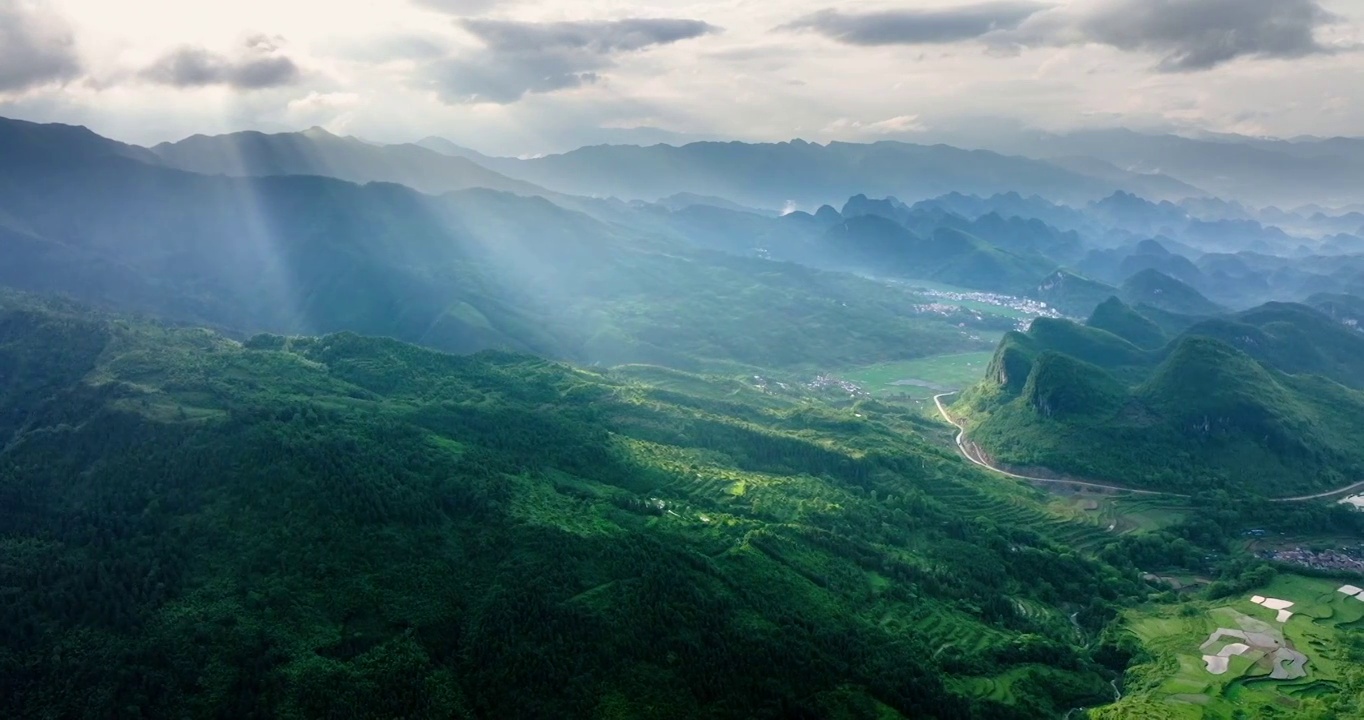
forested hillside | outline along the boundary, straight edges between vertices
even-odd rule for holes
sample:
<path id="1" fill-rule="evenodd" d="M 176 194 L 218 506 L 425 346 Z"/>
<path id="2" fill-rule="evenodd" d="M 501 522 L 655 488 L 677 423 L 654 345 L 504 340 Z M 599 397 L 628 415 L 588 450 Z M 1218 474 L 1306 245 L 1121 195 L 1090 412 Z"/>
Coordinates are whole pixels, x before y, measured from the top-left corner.
<path id="1" fill-rule="evenodd" d="M 1097 310 L 1086 326 L 1063 320 L 1037 320 L 1028 333 L 1009 333 L 1000 345 L 984 381 L 963 397 L 958 410 L 970 416 L 970 438 L 1003 464 L 1043 469 L 1079 478 L 1183 493 L 1201 489 L 1233 490 L 1268 497 L 1286 497 L 1342 487 L 1364 478 L 1364 454 L 1354 440 L 1364 428 L 1363 336 L 1307 306 L 1277 303 L 1195 324 L 1173 339 L 1142 311 L 1112 298 Z"/>
<path id="2" fill-rule="evenodd" d="M 174 329 L 6 295 L 0 304 L 0 525 L 0 685 L 9 717 L 437 718 L 460 717 L 828 717 L 1049 718 L 1110 696 L 1108 679 L 1126 656 L 1096 641 L 1121 598 L 1139 591 L 1135 571 L 1084 558 L 1058 541 L 1103 543 L 1102 530 L 1053 518 L 1031 492 L 988 478 L 918 438 L 914 414 L 868 401 L 849 410 L 744 384 L 644 366 L 596 373 L 519 355 L 488 353 L 463 358 L 348 333 L 315 338 L 262 335 L 240 344 L 203 330 Z"/>

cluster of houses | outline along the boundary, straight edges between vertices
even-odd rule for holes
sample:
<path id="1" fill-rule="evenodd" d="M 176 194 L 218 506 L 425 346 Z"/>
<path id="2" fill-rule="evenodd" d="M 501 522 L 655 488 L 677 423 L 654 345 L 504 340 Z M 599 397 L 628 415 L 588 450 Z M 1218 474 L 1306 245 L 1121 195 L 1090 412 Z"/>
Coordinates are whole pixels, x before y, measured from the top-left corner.
<path id="1" fill-rule="evenodd" d="M 1319 552 L 1299 547 L 1287 550 L 1267 551 L 1260 554 L 1266 559 L 1319 570 L 1356 572 L 1364 575 L 1364 553 L 1360 549 L 1346 550 L 1326 550 Z"/>

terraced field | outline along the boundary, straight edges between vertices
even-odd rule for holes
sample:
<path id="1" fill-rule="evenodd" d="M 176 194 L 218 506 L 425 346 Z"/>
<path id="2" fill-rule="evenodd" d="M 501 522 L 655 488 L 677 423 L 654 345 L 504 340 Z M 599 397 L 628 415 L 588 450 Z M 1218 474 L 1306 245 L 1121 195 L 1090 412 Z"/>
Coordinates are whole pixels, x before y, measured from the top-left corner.
<path id="1" fill-rule="evenodd" d="M 1015 700 L 1013 684 L 1029 671 L 1027 667 L 1019 667 L 1002 674 L 990 677 L 975 677 L 959 679 L 953 683 L 958 691 L 971 696 L 990 699 L 1005 703 L 1012 704 Z"/>
<path id="2" fill-rule="evenodd" d="M 882 619 L 881 626 L 891 631 L 911 634 L 926 639 L 939 655 L 953 648 L 973 653 L 1008 639 L 1007 635 L 979 624 L 975 619 L 948 607 L 935 605 L 926 605 L 918 612 L 900 615 L 889 614 Z"/>
<path id="3" fill-rule="evenodd" d="M 1154 531 L 1176 524 L 1189 513 L 1188 503 L 1178 498 L 1124 495 L 1085 489 L 1075 489 L 1062 485 L 1051 485 L 1043 488 L 1053 496 L 1048 508 L 1057 514 L 1080 521 L 1098 525 L 1118 534 L 1125 534 Z"/>
<path id="4" fill-rule="evenodd" d="M 936 498 L 951 505 L 997 521 L 1022 524 L 1055 541 L 1082 550 L 1094 550 L 1113 536 L 1101 519 L 1059 509 L 1053 510 L 1046 505 L 1047 497 L 1043 492 L 1022 487 L 1006 485 L 1004 481 L 993 478 L 983 479 L 978 485 L 951 484 L 923 488 Z"/>
<path id="5" fill-rule="evenodd" d="M 1364 602 L 1337 592 L 1342 581 L 1283 574 L 1254 595 L 1292 601 L 1293 616 L 1285 623 L 1277 623 L 1274 611 L 1251 601 L 1249 593 L 1217 601 L 1204 601 L 1148 607 L 1128 614 L 1128 624 L 1155 657 L 1151 662 L 1128 670 L 1129 696 L 1116 705 L 1104 709 L 1096 718 L 1158 717 L 1141 708 L 1156 704 L 1172 719 L 1262 717 L 1275 713 L 1306 711 L 1313 700 L 1338 694 L 1356 664 L 1350 660 L 1344 635 L 1364 630 Z M 1244 617 L 1280 630 L 1286 646 L 1308 656 L 1306 677 L 1287 680 L 1269 678 L 1274 663 L 1253 653 L 1232 657 L 1224 675 L 1211 673 L 1200 648 L 1210 634 Z"/>

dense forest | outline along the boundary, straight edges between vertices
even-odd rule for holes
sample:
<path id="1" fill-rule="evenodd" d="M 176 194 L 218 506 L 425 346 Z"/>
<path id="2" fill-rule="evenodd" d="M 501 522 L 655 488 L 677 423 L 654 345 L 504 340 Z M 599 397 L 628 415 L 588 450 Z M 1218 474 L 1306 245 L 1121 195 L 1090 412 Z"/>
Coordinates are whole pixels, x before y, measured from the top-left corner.
<path id="1" fill-rule="evenodd" d="M 727 381 L 644 367 L 601 373 L 507 353 L 458 357 L 350 333 L 310 339 L 260 335 L 243 345 L 207 331 L 167 327 L 7 296 L 0 314 L 0 543 L 0 672 L 7 717 L 836 717 L 1043 718 L 1104 699 L 1125 655 L 1099 641 L 1121 602 L 1145 592 L 1134 565 L 1074 553 L 1058 537 L 1102 539 L 1101 531 L 1049 517 L 1035 494 L 982 476 L 912 432 L 920 421 L 904 410 L 868 402 L 846 410 Z M 972 680 L 1008 678 L 1007 702 L 971 694 Z"/>

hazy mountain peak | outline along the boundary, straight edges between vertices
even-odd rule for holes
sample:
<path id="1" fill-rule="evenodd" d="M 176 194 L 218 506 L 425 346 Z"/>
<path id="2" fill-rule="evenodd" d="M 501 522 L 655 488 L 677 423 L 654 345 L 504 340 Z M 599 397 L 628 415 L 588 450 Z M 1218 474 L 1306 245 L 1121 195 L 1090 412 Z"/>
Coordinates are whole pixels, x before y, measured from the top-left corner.
<path id="1" fill-rule="evenodd" d="M 307 138 L 316 140 L 331 139 L 338 140 L 342 138 L 329 131 L 323 127 L 315 125 L 299 133 Z"/>

